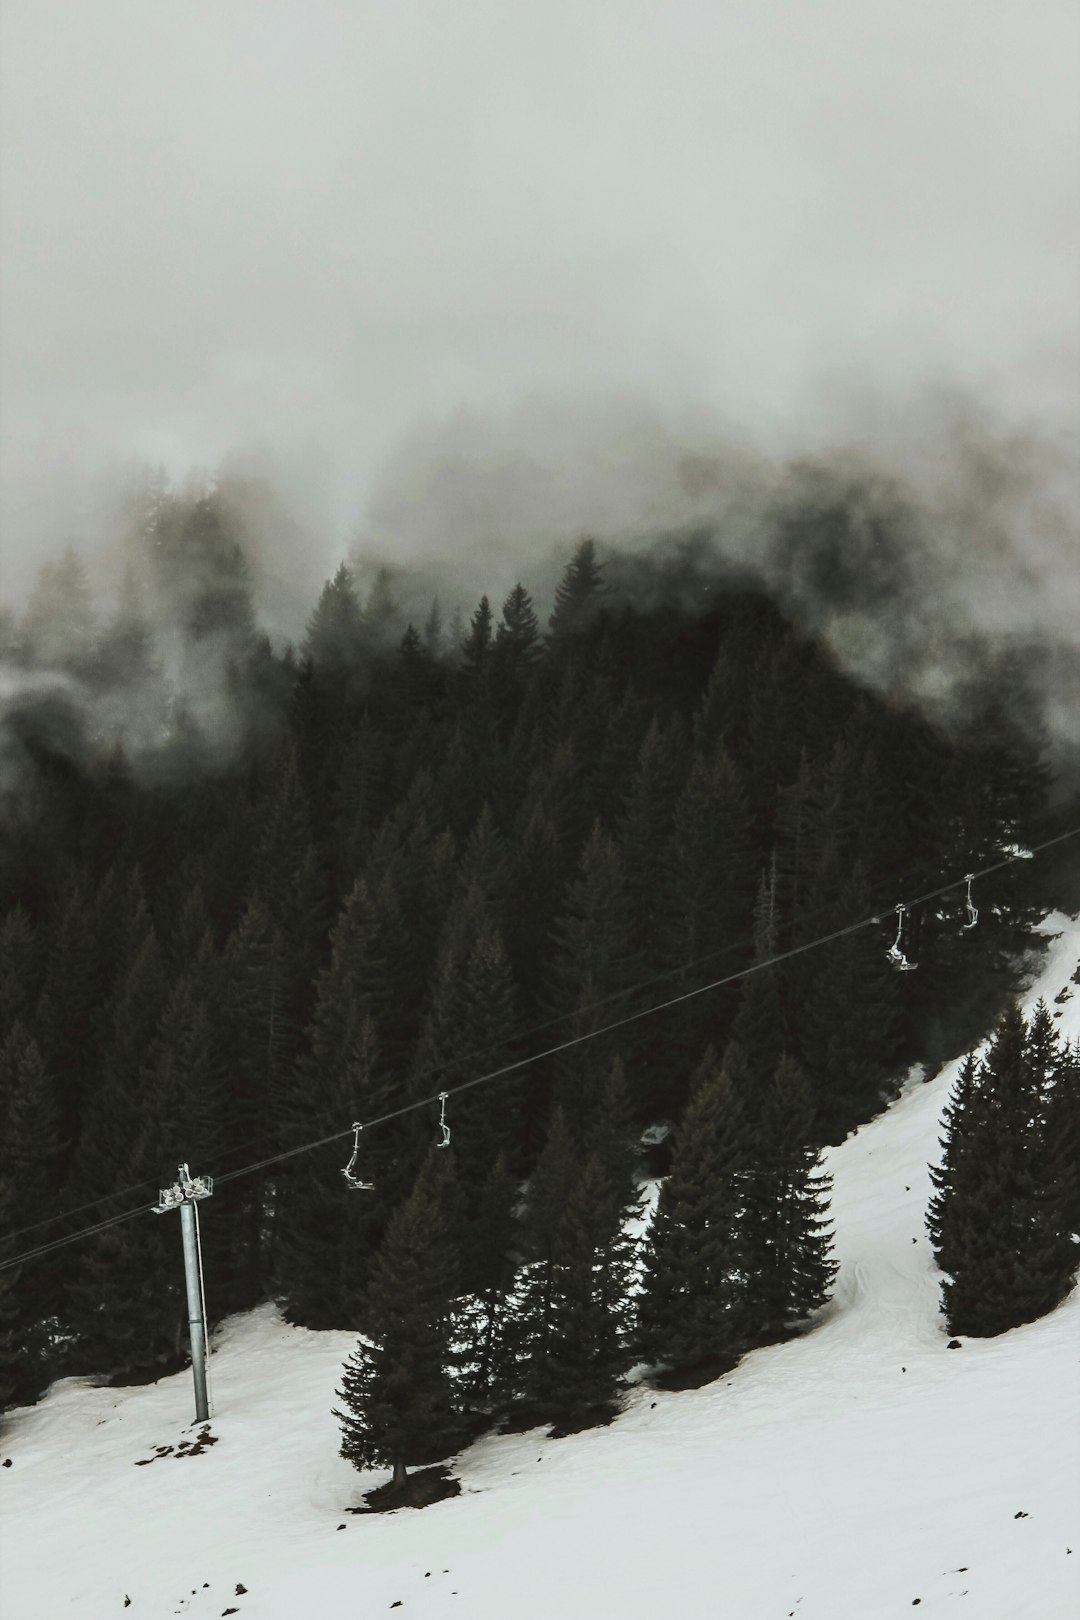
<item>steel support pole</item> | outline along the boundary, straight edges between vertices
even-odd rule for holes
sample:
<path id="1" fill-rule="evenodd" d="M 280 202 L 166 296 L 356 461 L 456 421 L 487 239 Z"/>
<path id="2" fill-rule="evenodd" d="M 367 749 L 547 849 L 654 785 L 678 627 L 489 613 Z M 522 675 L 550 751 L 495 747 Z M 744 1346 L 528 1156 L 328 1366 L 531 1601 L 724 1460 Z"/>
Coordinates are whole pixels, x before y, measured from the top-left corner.
<path id="1" fill-rule="evenodd" d="M 180 1210 L 191 1355 L 196 1407 L 196 1421 L 207 1421 L 209 1417 L 207 1380 L 206 1335 L 203 1307 L 200 1246 L 198 1241 L 196 1209 L 193 1201 L 186 1199 L 180 1205 Z"/>

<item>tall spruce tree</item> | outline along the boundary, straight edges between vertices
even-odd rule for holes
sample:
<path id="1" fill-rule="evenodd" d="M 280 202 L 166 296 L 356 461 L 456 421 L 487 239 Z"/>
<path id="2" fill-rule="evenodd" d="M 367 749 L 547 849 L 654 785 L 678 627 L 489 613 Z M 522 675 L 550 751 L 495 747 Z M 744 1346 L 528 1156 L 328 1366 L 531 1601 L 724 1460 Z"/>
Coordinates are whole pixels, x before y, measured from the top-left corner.
<path id="1" fill-rule="evenodd" d="M 632 1360 L 631 1305 L 634 1245 L 624 1230 L 633 1192 L 626 1170 L 628 1162 L 612 1152 L 613 1143 L 598 1136 L 596 1148 L 582 1158 L 574 1147 L 562 1110 L 556 1106 L 551 1118 L 547 1139 L 528 1188 L 523 1229 L 525 1262 L 519 1273 L 506 1340 L 506 1390 L 526 1412 L 540 1418 L 576 1422 L 610 1405 L 618 1391 L 620 1376 Z"/>
<path id="2" fill-rule="evenodd" d="M 339 566 L 332 579 L 325 584 L 314 612 L 308 623 L 301 653 L 317 668 L 327 673 L 340 674 L 356 668 L 360 663 L 366 650 L 363 643 L 364 622 L 354 576 L 347 564 L 343 562 Z"/>
<path id="3" fill-rule="evenodd" d="M 1060 1052 L 1053 1069 L 1052 1080 L 1045 1108 L 1045 1134 L 1049 1167 L 1063 1229 L 1080 1241 L 1080 1049 L 1068 1046 Z"/>
<path id="4" fill-rule="evenodd" d="M 946 1114 L 942 1162 L 930 1170 L 935 1189 L 926 1223 L 943 1276 L 942 1297 L 948 1331 L 988 1338 L 1044 1315 L 1064 1299 L 1077 1273 L 1077 1248 L 1068 1229 L 1055 1170 L 1056 1154 L 1047 1130 L 1047 1116 L 1059 1054 L 1046 1009 L 1041 1007 L 1029 1027 L 1015 1002 L 1003 1014 L 984 1060 L 978 1065 L 971 1059 L 963 1066 Z"/>
<path id="5" fill-rule="evenodd" d="M 565 1014 L 564 1038 L 588 1034 L 626 1010 L 616 997 L 638 977 L 638 959 L 634 942 L 631 913 L 622 866 L 616 846 L 597 821 L 582 856 L 578 876 L 568 887 L 553 936 L 554 958 L 551 972 L 554 1010 Z M 596 1077 L 604 1074 L 616 1049 L 608 1036 L 571 1049 L 558 1059 L 556 1093 L 572 1124 L 581 1134 L 592 1127 L 598 1102 Z"/>
<path id="6" fill-rule="evenodd" d="M 553 1232 L 548 1257 L 524 1267 L 518 1306 L 518 1384 L 525 1408 L 545 1417 L 575 1424 L 608 1410 L 619 1391 L 621 1376 L 633 1360 L 631 1291 L 636 1250 L 623 1225 L 629 1201 L 626 1190 L 614 1186 L 601 1154 L 592 1153 L 573 1180 Z"/>
<path id="7" fill-rule="evenodd" d="M 579 541 L 556 589 L 554 604 L 549 621 L 549 642 L 560 648 L 585 630 L 597 611 L 602 587 L 602 566 L 597 561 L 595 540 L 586 537 Z"/>
<path id="8" fill-rule="evenodd" d="M 469 1403 L 490 1403 L 506 1391 L 512 1380 L 512 1354 L 510 1304 L 517 1268 L 515 1213 L 520 1197 L 520 1186 L 509 1170 L 504 1154 L 497 1156 L 473 1200 L 474 1214 L 463 1223 L 464 1238 L 461 1253 L 462 1296 L 455 1312 L 454 1337 L 457 1348 L 457 1371 L 463 1398 Z"/>
<path id="9" fill-rule="evenodd" d="M 345 1363 L 338 1397 L 344 1410 L 334 1409 L 342 1428 L 341 1454 L 360 1469 L 391 1467 L 395 1486 L 403 1484 L 411 1463 L 438 1460 L 454 1448 L 460 1434 L 451 1369 L 452 1302 L 458 1288 L 458 1258 L 446 1218 L 450 1195 L 451 1157 L 431 1149 L 411 1193 L 392 1217 L 373 1269 L 364 1309 L 364 1336 Z"/>
<path id="10" fill-rule="evenodd" d="M 514 683 L 521 683 L 535 664 L 540 652 L 540 635 L 538 621 L 530 594 L 519 581 L 513 588 L 502 605 L 501 617 L 495 632 L 495 652 L 496 666 L 500 675 Z"/>
<path id="11" fill-rule="evenodd" d="M 837 1266 L 831 1255 L 831 1235 L 828 1222 L 829 1176 L 820 1169 L 815 1137 L 813 1092 L 804 1073 L 792 1058 L 785 1056 L 780 1059 L 755 1126 L 743 1224 L 742 1262 L 746 1280 L 746 1323 L 750 1342 L 766 1343 L 782 1336 L 827 1302 Z"/>
<path id="12" fill-rule="evenodd" d="M 646 1358 L 681 1368 L 705 1368 L 721 1363 L 740 1347 L 745 1329 L 745 1288 L 742 1276 L 741 1228 L 748 1149 L 746 1124 L 731 1077 L 710 1047 L 695 1072 L 689 1103 L 676 1133 L 670 1173 L 663 1183 L 647 1240 L 645 1269 L 639 1308 L 639 1338 Z"/>

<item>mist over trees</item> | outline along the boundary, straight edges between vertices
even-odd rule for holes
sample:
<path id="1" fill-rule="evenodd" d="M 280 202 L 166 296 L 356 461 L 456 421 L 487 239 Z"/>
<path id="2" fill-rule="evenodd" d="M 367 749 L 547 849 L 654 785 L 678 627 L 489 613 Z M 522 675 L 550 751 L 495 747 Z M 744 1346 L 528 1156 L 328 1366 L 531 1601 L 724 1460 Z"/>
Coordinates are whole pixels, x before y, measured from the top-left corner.
<path id="1" fill-rule="evenodd" d="M 580 541 L 546 612 L 521 581 L 502 599 L 404 609 L 386 572 L 362 585 L 344 562 L 312 603 L 301 645 L 277 648 L 259 626 L 245 552 L 213 494 L 148 502 L 120 600 L 103 607 L 74 552 L 46 570 L 25 612 L 5 620 L 6 664 L 17 679 L 2 725 L 5 834 L 0 854 L 0 1259 L 109 1215 L 146 1207 L 182 1160 L 220 1180 L 202 1222 L 211 1317 L 275 1298 L 294 1322 L 363 1332 L 341 1390 L 348 1455 L 403 1467 L 422 1449 L 415 1426 L 458 1434 L 496 1410 L 571 1423 L 611 1408 L 633 1359 L 690 1370 L 798 1329 L 826 1300 L 834 1268 L 819 1151 L 880 1109 L 905 1061 L 942 1051 L 1002 995 L 1032 913 L 1010 869 L 987 879 L 974 932 L 959 889 L 910 914 L 905 946 L 920 971 L 898 975 L 886 963 L 898 899 L 934 890 L 1029 840 L 1048 788 L 1038 727 L 1024 722 L 1015 669 L 991 660 L 961 744 L 919 712 L 863 690 L 750 579 L 724 571 L 687 578 L 685 549 L 628 564 Z M 185 1319 L 175 1231 L 145 1214 L 0 1276 L 0 1385 L 23 1398 L 60 1370 L 118 1374 L 176 1362 Z M 670 1170 L 654 1219 L 637 1247 L 626 1236 L 644 1170 Z M 362 1195 L 343 1183 L 350 1126 L 422 1104 L 360 1137 Z M 451 1150 L 438 1155 L 438 1093 L 446 1091 Z M 642 1131 L 675 1125 L 665 1147 L 643 1155 Z M 507 1077 L 452 1095 L 477 1075 L 518 1064 Z M 289 1158 L 298 1145 L 338 1133 L 341 1140 Z M 1076 1124 L 1056 1090 L 1065 1133 Z"/>

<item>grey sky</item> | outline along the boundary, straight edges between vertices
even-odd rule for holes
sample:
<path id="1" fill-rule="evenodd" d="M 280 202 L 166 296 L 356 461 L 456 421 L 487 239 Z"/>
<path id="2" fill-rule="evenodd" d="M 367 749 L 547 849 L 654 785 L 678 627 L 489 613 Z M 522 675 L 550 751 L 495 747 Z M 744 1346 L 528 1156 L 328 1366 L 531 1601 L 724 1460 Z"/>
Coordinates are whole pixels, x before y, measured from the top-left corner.
<path id="1" fill-rule="evenodd" d="M 373 0 L 5 0 L 1 10 L 0 555 L 12 573 L 60 524 L 59 512 L 84 471 L 136 454 L 208 469 L 230 452 L 261 444 L 304 503 L 330 557 L 357 522 L 374 529 L 401 510 L 403 446 L 438 443 L 446 417 L 489 422 L 505 411 L 527 431 L 530 398 L 580 424 L 592 411 L 698 420 L 716 414 L 773 442 L 813 436 L 860 398 L 958 386 L 1006 412 L 1074 422 L 1080 347 L 1078 156 L 1080 146 L 1080 10 L 1063 0 Z"/>

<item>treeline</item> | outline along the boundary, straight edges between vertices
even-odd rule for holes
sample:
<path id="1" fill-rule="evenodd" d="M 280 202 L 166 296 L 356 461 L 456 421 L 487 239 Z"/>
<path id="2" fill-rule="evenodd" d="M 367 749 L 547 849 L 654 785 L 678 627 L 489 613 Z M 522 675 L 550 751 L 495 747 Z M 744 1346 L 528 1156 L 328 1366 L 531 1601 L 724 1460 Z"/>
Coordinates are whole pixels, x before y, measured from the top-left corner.
<path id="1" fill-rule="evenodd" d="M 311 1327 L 360 1327 L 375 1308 L 376 1260 L 437 1136 L 435 1105 L 364 1134 L 360 1168 L 375 1190 L 352 1194 L 341 1179 L 348 1141 L 248 1171 L 246 1167 L 455 1085 L 787 952 L 786 960 L 460 1094 L 450 1107 L 461 1290 L 481 1300 L 542 1262 L 569 1201 L 563 1182 L 541 1221 L 540 1169 L 556 1128 L 566 1136 L 577 1186 L 618 1118 L 635 1142 L 645 1126 L 680 1120 L 711 1048 L 743 1120 L 738 1155 L 779 1200 L 771 1154 L 812 1155 L 878 1109 L 900 1064 L 923 1049 L 929 1029 L 1000 976 L 1028 921 L 1006 871 L 982 891 L 979 928 L 967 933 L 962 889 L 910 914 L 903 946 L 920 971 L 897 975 L 886 961 L 895 901 L 951 882 L 1027 839 L 1046 787 L 1037 728 L 1024 724 L 1011 668 L 989 661 L 960 740 L 858 688 L 750 582 L 720 576 L 687 597 L 674 566 L 636 564 L 632 595 L 588 540 L 575 549 L 544 625 L 524 584 L 446 628 L 438 605 L 404 629 L 386 576 L 363 598 L 348 566 L 325 585 L 300 650 L 276 652 L 257 627 L 242 551 L 210 497 L 155 508 L 117 616 L 98 624 L 77 558 L 53 568 L 24 619 L 7 621 L 7 661 L 24 672 L 63 668 L 74 688 L 36 690 L 7 714 L 4 784 L 13 797 L 0 863 L 0 1211 L 8 1255 L 149 1200 L 182 1160 L 221 1179 L 203 1222 L 208 1301 L 215 1317 L 271 1297 Z M 177 1357 L 185 1321 L 174 1222 L 143 1215 L 0 1275 L 7 1382 L 22 1395 L 55 1371 L 124 1371 Z M 709 1311 L 680 1284 L 667 1191 L 657 1220 L 652 1292 Z M 883 922 L 802 954 L 797 948 L 879 911 Z M 146 692 L 140 730 L 129 750 L 131 691 Z M 629 1182 L 620 1170 L 605 1208 L 622 1207 Z M 64 1209 L 68 1220 L 23 1232 Z"/>

